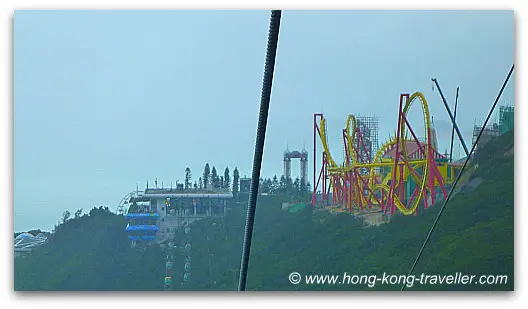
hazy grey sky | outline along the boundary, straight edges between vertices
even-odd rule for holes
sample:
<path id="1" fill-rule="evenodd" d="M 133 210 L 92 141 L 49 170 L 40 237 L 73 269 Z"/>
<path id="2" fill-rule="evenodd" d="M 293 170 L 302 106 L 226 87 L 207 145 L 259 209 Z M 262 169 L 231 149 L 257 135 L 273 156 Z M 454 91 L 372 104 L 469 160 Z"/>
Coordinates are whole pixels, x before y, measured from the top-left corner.
<path id="1" fill-rule="evenodd" d="M 76 11 L 17 11 L 15 15 L 14 64 L 14 144 L 15 148 L 14 225 L 16 231 L 38 228 L 51 230 L 63 211 L 106 205 L 114 211 L 122 195 L 157 178 L 165 183 L 183 181 L 184 169 L 189 166 L 197 180 L 207 161 L 222 173 L 227 165 L 231 171 L 237 166 L 242 176 L 251 174 L 255 136 L 269 19 L 269 11 Z M 313 113 L 323 112 L 328 120 L 329 142 L 337 160 L 342 158 L 341 130 L 349 113 L 378 116 L 381 141 L 396 128 L 399 93 L 421 91 L 426 96 L 439 133 L 440 150 L 448 148 L 450 132 L 449 119 L 437 92 L 431 90 L 431 77 L 437 77 L 449 102 L 453 106 L 456 87 L 460 87 L 458 115 L 466 143 L 470 144 L 473 124 L 483 121 L 514 60 L 514 11 L 284 11 L 282 20 L 262 172 L 265 177 L 282 174 L 282 155 L 287 143 L 290 149 L 302 149 L 304 141 L 309 152 L 309 179 L 312 179 Z M 513 78 L 500 102 L 513 104 Z M 296 161 L 292 172 L 299 173 Z"/>

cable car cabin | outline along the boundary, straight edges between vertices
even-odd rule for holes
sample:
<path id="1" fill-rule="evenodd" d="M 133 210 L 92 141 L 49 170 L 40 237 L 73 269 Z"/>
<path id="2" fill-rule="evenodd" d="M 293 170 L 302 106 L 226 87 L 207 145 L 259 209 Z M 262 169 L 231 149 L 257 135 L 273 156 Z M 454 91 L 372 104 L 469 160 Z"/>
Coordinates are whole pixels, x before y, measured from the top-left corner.
<path id="1" fill-rule="evenodd" d="M 164 288 L 167 289 L 173 288 L 172 287 L 172 277 L 167 276 L 166 278 L 165 276 L 164 284 Z"/>
<path id="2" fill-rule="evenodd" d="M 172 276 L 173 267 L 172 262 L 167 262 L 166 265 L 166 276 Z"/>

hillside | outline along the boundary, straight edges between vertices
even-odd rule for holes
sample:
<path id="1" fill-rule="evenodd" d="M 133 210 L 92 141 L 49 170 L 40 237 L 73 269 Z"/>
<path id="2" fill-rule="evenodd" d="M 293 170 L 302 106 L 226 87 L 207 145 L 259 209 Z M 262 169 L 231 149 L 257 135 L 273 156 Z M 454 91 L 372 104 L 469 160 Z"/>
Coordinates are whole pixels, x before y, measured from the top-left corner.
<path id="1" fill-rule="evenodd" d="M 417 216 L 395 216 L 390 224 L 364 228 L 359 220 L 347 214 L 331 215 L 327 212 L 313 211 L 310 206 L 296 213 L 281 212 L 281 196 L 262 196 L 258 202 L 253 243 L 248 274 L 248 290 L 399 290 L 402 285 L 380 285 L 370 288 L 365 285 L 291 285 L 288 280 L 289 273 L 339 275 L 343 273 L 365 275 L 388 273 L 398 275 L 407 274 L 440 208 L 438 204 Z M 508 285 L 442 285 L 414 286 L 408 289 L 512 290 L 514 278 L 513 190 L 514 178 L 513 132 L 492 140 L 476 154 L 465 183 L 448 205 L 414 273 L 441 274 L 508 274 Z M 164 259 L 160 249 L 154 247 L 143 252 L 129 248 L 124 230 L 125 219 L 100 208 L 79 218 L 71 219 L 57 228 L 50 242 L 25 259 L 15 261 L 15 290 L 162 290 L 163 267 Z M 232 207 L 227 217 L 198 221 L 192 228 L 193 259 L 192 280 L 185 289 L 198 290 L 236 290 L 245 220 L 244 204 Z M 482 181 L 475 188 L 466 184 L 478 178 Z M 175 265 L 175 269 L 182 269 L 181 265 Z M 182 274 L 176 271 L 175 278 Z M 175 284 L 175 289 L 182 288 Z"/>
<path id="2" fill-rule="evenodd" d="M 90 213 L 67 221 L 57 227 L 49 242 L 36 250 L 27 258 L 15 259 L 14 282 L 14 290 L 69 290 L 73 291 L 86 290 L 102 291 L 107 290 L 158 290 L 163 289 L 163 283 L 161 279 L 164 275 L 163 264 L 157 260 L 164 260 L 160 248 L 153 248 L 149 251 L 143 252 L 132 250 L 126 240 L 124 229 L 126 222 L 125 218 L 109 212 L 108 208 L 99 207 L 92 209 Z"/>
<path id="3" fill-rule="evenodd" d="M 396 216 L 391 223 L 376 227 L 362 228 L 360 221 L 347 214 L 332 216 L 325 212 L 313 212 L 311 208 L 293 214 L 280 211 L 280 197 L 262 197 L 257 208 L 254 237 L 247 282 L 249 290 L 358 290 L 371 289 L 363 285 L 291 285 L 287 276 L 294 271 L 304 274 L 340 274 L 344 273 L 363 275 L 390 273 L 396 275 L 407 274 L 440 208 L 438 204 L 417 216 Z M 513 272 L 514 240 L 513 229 L 513 175 L 514 167 L 513 144 L 514 136 L 512 132 L 490 142 L 476 154 L 470 168 L 472 172 L 449 203 L 414 273 L 418 275 L 422 273 L 444 275 L 460 272 L 467 274 L 508 274 L 508 285 L 450 285 L 414 286 L 408 289 L 513 290 Z M 206 288 L 232 290 L 236 288 L 245 213 L 241 211 L 228 217 L 231 228 L 226 232 L 229 237 L 221 246 L 217 241 L 212 248 L 211 243 L 199 235 L 215 235 L 215 231 L 206 227 L 207 222 L 199 222 L 202 227 L 193 248 L 197 255 L 211 253 L 222 258 L 215 259 L 213 266 L 204 259 L 202 273 L 192 273 L 202 285 L 195 285 L 195 289 Z M 401 285 L 377 285 L 373 290 L 400 289 Z M 479 177 L 482 182 L 475 188 L 466 184 Z M 211 276 L 209 268 L 213 268 Z"/>

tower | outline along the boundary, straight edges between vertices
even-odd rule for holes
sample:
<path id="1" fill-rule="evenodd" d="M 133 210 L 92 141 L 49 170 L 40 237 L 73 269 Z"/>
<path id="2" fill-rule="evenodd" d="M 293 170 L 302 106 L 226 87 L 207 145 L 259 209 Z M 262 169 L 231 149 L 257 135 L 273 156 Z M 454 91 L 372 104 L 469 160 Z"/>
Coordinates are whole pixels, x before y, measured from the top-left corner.
<path id="1" fill-rule="evenodd" d="M 306 185 L 307 183 L 308 172 L 307 168 L 308 164 L 308 152 L 304 149 L 301 151 L 294 150 L 290 152 L 287 148 L 285 152 L 284 151 L 284 156 L 283 160 L 284 164 L 284 177 L 287 179 L 291 179 L 291 159 L 300 159 L 300 178 L 301 184 Z"/>
<path id="2" fill-rule="evenodd" d="M 286 179 L 290 179 L 291 177 L 291 154 L 287 148 L 284 153 L 283 164 L 284 162 L 284 173 L 283 171 L 284 176 Z"/>

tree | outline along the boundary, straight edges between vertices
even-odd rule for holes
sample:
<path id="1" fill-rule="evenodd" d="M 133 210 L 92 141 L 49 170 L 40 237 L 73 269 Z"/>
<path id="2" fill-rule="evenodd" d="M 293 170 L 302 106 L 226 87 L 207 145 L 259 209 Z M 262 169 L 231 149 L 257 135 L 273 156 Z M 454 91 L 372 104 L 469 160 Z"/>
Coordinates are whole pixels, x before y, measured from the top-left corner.
<path id="1" fill-rule="evenodd" d="M 307 191 L 307 187 L 305 182 L 304 181 L 300 181 L 299 190 L 301 195 L 304 195 Z"/>
<path id="2" fill-rule="evenodd" d="M 236 166 L 233 172 L 233 182 L 232 186 L 233 196 L 236 197 L 239 190 L 239 172 Z"/>
<path id="3" fill-rule="evenodd" d="M 206 189 L 207 189 L 209 183 L 210 177 L 210 168 L 208 163 L 207 162 L 204 168 L 203 177 L 203 188 Z"/>
<path id="4" fill-rule="evenodd" d="M 295 194 L 295 189 L 294 184 L 291 178 L 285 178 L 285 191 L 286 195 L 291 196 Z"/>
<path id="5" fill-rule="evenodd" d="M 185 188 L 188 189 L 191 187 L 192 181 L 191 179 L 192 175 L 191 170 L 188 166 L 185 170 Z"/>
<path id="6" fill-rule="evenodd" d="M 195 179 L 194 186 L 193 185 L 194 189 L 197 189 L 198 187 L 197 181 Z"/>
<path id="7" fill-rule="evenodd" d="M 273 186 L 272 181 L 269 177 L 267 180 L 266 178 L 266 186 L 268 191 L 267 192 L 267 193 L 271 193 L 272 187 Z"/>
<path id="8" fill-rule="evenodd" d="M 199 177 L 199 182 L 198 180 L 199 185 L 199 189 L 203 189 L 203 182 L 202 177 Z"/>
<path id="9" fill-rule="evenodd" d="M 224 188 L 229 188 L 230 186 L 230 177 L 229 172 L 230 172 L 228 168 L 226 166 L 224 173 Z"/>
<path id="10" fill-rule="evenodd" d="M 262 179 L 261 177 L 260 184 L 260 191 L 263 193 L 270 193 L 271 187 L 271 179 Z"/>
<path id="11" fill-rule="evenodd" d="M 273 178 L 271 187 L 272 193 L 276 193 L 279 188 L 280 188 L 280 184 L 278 179 L 276 175 Z"/>
<path id="12" fill-rule="evenodd" d="M 211 176 L 211 183 L 213 188 L 218 188 L 219 186 L 219 179 L 215 166 L 212 167 Z"/>
<path id="13" fill-rule="evenodd" d="M 82 208 L 78 209 L 74 214 L 74 218 L 77 219 L 81 217 L 83 210 Z"/>
<path id="14" fill-rule="evenodd" d="M 282 175 L 280 179 L 279 188 L 283 190 L 282 191 L 286 188 L 286 179 L 284 175 Z"/>
<path id="15" fill-rule="evenodd" d="M 220 176 L 219 187 L 220 188 L 224 188 L 224 177 L 222 176 Z"/>
<path id="16" fill-rule="evenodd" d="M 312 196 L 311 193 L 312 193 L 311 191 L 311 187 L 310 182 L 307 182 L 305 187 L 306 191 L 305 195 L 308 200 L 310 200 Z"/>
<path id="17" fill-rule="evenodd" d="M 301 190 L 300 187 L 300 181 L 299 177 L 297 177 L 294 182 L 293 184 L 294 194 L 296 196 L 298 196 Z"/>
<path id="18" fill-rule="evenodd" d="M 64 223 L 70 218 L 71 214 L 67 209 L 63 214 L 62 217 L 62 223 Z"/>

